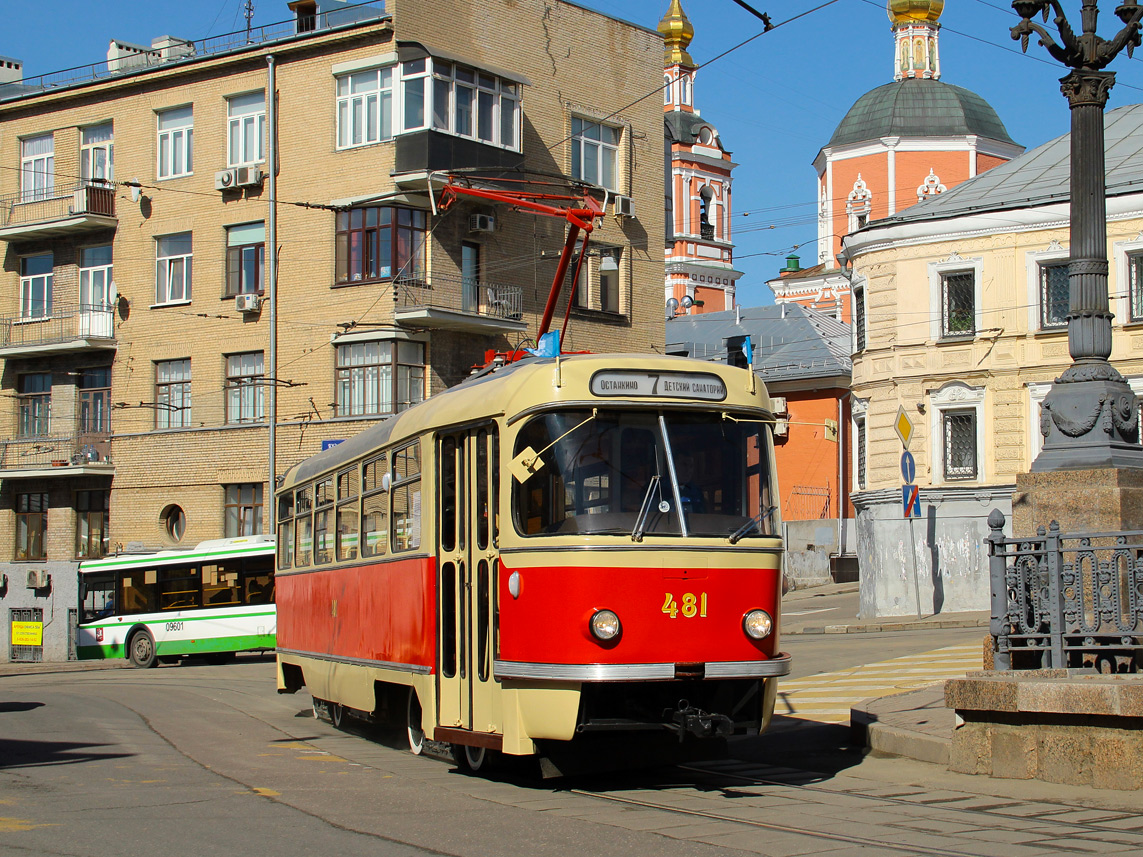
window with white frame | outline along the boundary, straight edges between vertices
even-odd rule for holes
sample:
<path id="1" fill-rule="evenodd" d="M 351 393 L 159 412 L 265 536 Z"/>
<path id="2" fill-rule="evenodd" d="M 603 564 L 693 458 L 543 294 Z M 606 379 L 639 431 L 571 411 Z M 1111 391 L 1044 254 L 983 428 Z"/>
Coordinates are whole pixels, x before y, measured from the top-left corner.
<path id="1" fill-rule="evenodd" d="M 264 361 L 262 351 L 228 355 L 226 373 L 226 424 L 236 424 L 260 422 L 265 419 Z"/>
<path id="2" fill-rule="evenodd" d="M 91 247 L 81 248 L 79 256 L 80 307 L 81 313 L 109 314 L 115 298 L 112 278 L 113 268 L 113 256 L 112 245 L 108 244 Z M 106 319 L 108 326 L 107 333 L 110 334 L 110 315 Z"/>
<path id="3" fill-rule="evenodd" d="M 387 67 L 355 72 L 338 77 L 336 85 L 337 97 L 337 148 L 349 148 L 391 139 L 393 132 L 393 67 Z"/>
<path id="4" fill-rule="evenodd" d="M 663 88 L 664 98 L 664 105 L 668 105 L 672 103 L 672 78 L 668 75 L 664 75 L 664 84 Z"/>
<path id="5" fill-rule="evenodd" d="M 227 247 L 226 251 L 227 269 L 224 297 L 231 297 L 241 294 L 262 294 L 264 289 L 265 222 L 258 222 L 227 227 Z"/>
<path id="6" fill-rule="evenodd" d="M 111 122 L 87 127 L 81 130 L 80 168 L 81 179 L 91 181 L 113 181 L 114 176 L 113 141 L 113 126 Z"/>
<path id="7" fill-rule="evenodd" d="M 368 416 L 389 414 L 404 410 L 424 399 L 424 343 L 404 340 L 373 340 L 337 346 L 336 389 L 336 407 L 338 416 Z"/>
<path id="8" fill-rule="evenodd" d="M 192 271 L 192 233 L 186 232 L 156 238 L 156 305 L 171 303 L 182 303 L 191 301 Z"/>
<path id="9" fill-rule="evenodd" d="M 619 128 L 576 117 L 572 117 L 572 178 L 598 185 L 611 190 L 617 190 L 617 159 L 620 136 Z"/>
<path id="10" fill-rule="evenodd" d="M 867 420 L 868 400 L 851 397 L 851 420 L 853 441 L 852 456 L 852 476 L 854 490 L 864 490 L 868 487 L 867 480 Z"/>
<path id="11" fill-rule="evenodd" d="M 864 281 L 855 281 L 852 288 L 852 299 L 855 342 L 855 351 L 859 353 L 866 349 L 866 336 L 865 285 Z"/>
<path id="12" fill-rule="evenodd" d="M 429 74 L 428 58 L 416 59 L 400 63 L 402 111 L 402 131 L 420 130 L 427 127 L 427 82 Z"/>
<path id="13" fill-rule="evenodd" d="M 163 179 L 190 175 L 193 171 L 193 109 L 190 105 L 157 112 L 158 140 L 158 178 Z"/>
<path id="14" fill-rule="evenodd" d="M 601 247 L 596 251 L 592 251 L 579 269 L 579 278 L 577 282 L 574 305 L 581 308 L 597 310 L 610 313 L 621 313 L 620 298 L 620 266 L 622 247 Z M 573 274 L 578 257 L 569 266 Z"/>
<path id="15" fill-rule="evenodd" d="M 224 537 L 230 538 L 262 534 L 263 500 L 263 483 L 248 483 L 246 484 L 229 484 L 224 486 Z"/>
<path id="16" fill-rule="evenodd" d="M 933 340 L 965 338 L 972 337 L 980 327 L 982 300 L 983 258 L 964 259 L 954 252 L 944 260 L 927 265 L 930 291 L 930 336 Z"/>
<path id="17" fill-rule="evenodd" d="M 185 359 L 155 362 L 156 380 L 156 415 L 155 424 L 158 429 L 185 427 L 191 426 L 191 360 Z"/>
<path id="18" fill-rule="evenodd" d="M 435 130 L 479 140 L 485 143 L 509 149 L 519 149 L 519 84 L 461 65 L 434 58 L 432 62 L 432 126 Z"/>
<path id="19" fill-rule="evenodd" d="M 49 318 L 52 312 L 53 268 L 53 253 L 45 253 L 21 258 L 20 305 L 20 320 L 31 320 Z"/>
<path id="20" fill-rule="evenodd" d="M 982 455 L 985 388 L 974 388 L 960 381 L 948 383 L 930 395 L 932 410 L 932 435 L 935 439 L 933 456 L 939 463 L 939 468 L 933 467 L 941 482 L 979 481 L 984 479 Z"/>
<path id="21" fill-rule="evenodd" d="M 1051 329 L 1066 328 L 1070 299 L 1069 276 L 1069 264 L 1067 260 L 1061 261 L 1046 261 L 1038 263 L 1039 297 L 1039 325 L 1041 329 Z"/>
<path id="22" fill-rule="evenodd" d="M 30 202 L 50 198 L 54 192 L 54 136 L 51 133 L 21 140 L 20 202 Z"/>
<path id="23" fill-rule="evenodd" d="M 259 163 L 265 161 L 265 129 L 266 115 L 265 96 L 263 92 L 254 92 L 227 98 L 228 124 L 228 166 L 240 166 Z"/>
<path id="24" fill-rule="evenodd" d="M 1128 253 L 1126 258 L 1130 313 L 1129 317 L 1132 322 L 1143 321 L 1143 250 Z"/>

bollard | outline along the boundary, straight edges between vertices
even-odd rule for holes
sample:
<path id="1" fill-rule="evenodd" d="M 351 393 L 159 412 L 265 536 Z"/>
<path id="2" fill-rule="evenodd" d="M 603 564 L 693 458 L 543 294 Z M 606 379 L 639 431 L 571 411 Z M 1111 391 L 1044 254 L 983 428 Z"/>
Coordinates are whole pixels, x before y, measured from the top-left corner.
<path id="1" fill-rule="evenodd" d="M 1004 514 L 998 509 L 994 509 L 989 515 L 987 522 L 991 533 L 986 539 L 989 549 L 990 603 L 991 608 L 990 625 L 990 633 L 994 639 L 996 649 L 993 659 L 993 667 L 998 670 L 1007 670 L 1011 668 L 1008 640 L 1008 604 L 1006 578 L 1006 563 L 1005 540 L 1003 529 L 1006 520 Z"/>

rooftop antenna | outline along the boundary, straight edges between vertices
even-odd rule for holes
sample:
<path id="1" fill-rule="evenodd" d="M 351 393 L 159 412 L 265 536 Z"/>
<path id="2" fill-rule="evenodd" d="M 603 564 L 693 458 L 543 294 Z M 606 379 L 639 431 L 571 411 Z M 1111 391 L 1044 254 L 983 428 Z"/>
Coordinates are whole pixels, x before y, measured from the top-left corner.
<path id="1" fill-rule="evenodd" d="M 252 41 L 251 34 L 252 24 L 252 20 L 254 13 L 254 5 L 253 0 L 246 0 L 244 10 L 246 21 L 246 43 L 251 45 Z"/>

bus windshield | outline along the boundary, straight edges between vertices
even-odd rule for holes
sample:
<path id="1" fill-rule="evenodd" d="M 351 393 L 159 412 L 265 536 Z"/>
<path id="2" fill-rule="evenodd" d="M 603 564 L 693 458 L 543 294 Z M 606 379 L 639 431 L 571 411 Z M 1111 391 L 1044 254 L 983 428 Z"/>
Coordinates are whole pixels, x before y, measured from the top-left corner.
<path id="1" fill-rule="evenodd" d="M 636 542 L 644 535 L 722 537 L 737 542 L 740 538 L 772 535 L 776 525 L 765 429 L 760 421 L 735 421 L 719 413 L 628 411 L 578 409 L 547 412 L 532 418 L 522 429 L 515 443 L 516 456 L 531 446 L 543 464 L 524 482 L 515 484 L 513 507 L 516 528 L 524 536 L 583 534 L 629 535 Z"/>

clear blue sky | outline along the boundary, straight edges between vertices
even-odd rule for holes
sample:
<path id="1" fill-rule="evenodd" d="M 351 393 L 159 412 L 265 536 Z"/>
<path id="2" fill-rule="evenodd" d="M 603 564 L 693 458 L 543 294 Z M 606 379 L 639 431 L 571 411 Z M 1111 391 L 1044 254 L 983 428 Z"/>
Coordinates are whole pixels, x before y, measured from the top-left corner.
<path id="1" fill-rule="evenodd" d="M 893 78 L 893 40 L 883 0 L 841 0 L 812 12 L 823 0 L 751 0 L 750 5 L 768 14 L 777 28 L 721 58 L 715 58 L 762 30 L 761 22 L 731 0 L 682 0 L 696 33 L 689 52 L 701 68 L 696 83 L 696 107 L 716 126 L 739 165 L 734 178 L 736 265 L 747 274 L 740 282 L 739 300 L 746 306 L 772 302 L 764 283 L 784 265 L 787 252 L 798 252 L 806 266 L 815 262 L 814 158 L 857 97 Z M 70 0 L 6 3 L 0 54 L 24 60 L 27 76 L 103 60 L 111 37 L 146 45 L 161 33 L 196 39 L 242 29 L 244 0 L 117 0 L 113 3 Z M 1015 141 L 1031 148 L 1068 130 L 1068 108 L 1057 83 L 1065 71 L 1033 42 L 1026 58 L 1007 32 L 1017 20 L 1006 0 L 946 0 L 940 40 L 943 81 L 976 91 L 994 107 Z M 666 11 L 670 0 L 582 0 L 582 4 L 653 29 Z M 1123 53 L 1110 67 L 1119 75 L 1109 107 L 1143 101 L 1143 49 L 1131 60 Z M 285 0 L 255 0 L 255 24 L 273 23 L 290 17 Z M 1110 38 L 1121 26 L 1113 13 L 1118 2 L 1102 0 L 1099 34 Z M 1070 18 L 1078 28 L 1080 0 L 1064 0 Z"/>

